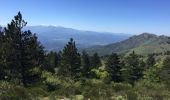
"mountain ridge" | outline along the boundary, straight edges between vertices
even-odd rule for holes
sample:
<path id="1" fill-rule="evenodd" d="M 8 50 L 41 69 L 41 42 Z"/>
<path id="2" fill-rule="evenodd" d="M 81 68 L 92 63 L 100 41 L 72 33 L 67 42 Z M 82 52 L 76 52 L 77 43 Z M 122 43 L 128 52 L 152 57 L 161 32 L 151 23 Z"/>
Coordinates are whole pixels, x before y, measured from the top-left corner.
<path id="1" fill-rule="evenodd" d="M 135 35 L 133 36 L 128 38 L 128 39 L 118 42 L 110 44 L 103 46 L 98 47 L 94 47 L 86 49 L 89 53 L 92 53 L 97 52 L 101 55 L 105 55 L 110 54 L 113 52 L 118 53 L 129 53 L 127 52 L 135 51 L 140 54 L 144 54 L 155 53 L 162 52 L 170 50 L 170 44 L 168 43 L 169 41 L 169 37 L 167 36 L 162 35 L 158 36 L 154 34 L 147 33 L 143 33 L 139 35 Z"/>
<path id="2" fill-rule="evenodd" d="M 56 51 L 63 49 L 64 45 L 68 42 L 70 38 L 73 38 L 76 42 L 79 49 L 86 48 L 98 45 L 106 45 L 112 43 L 113 43 L 124 40 L 131 36 L 131 34 L 127 34 L 106 32 L 99 32 L 84 30 L 79 30 L 71 28 L 67 28 L 60 26 L 59 27 L 53 26 L 47 26 L 40 25 L 36 26 L 28 26 L 23 29 L 26 30 L 30 30 L 34 33 L 36 33 L 40 41 L 45 47 L 47 50 L 51 50 Z"/>

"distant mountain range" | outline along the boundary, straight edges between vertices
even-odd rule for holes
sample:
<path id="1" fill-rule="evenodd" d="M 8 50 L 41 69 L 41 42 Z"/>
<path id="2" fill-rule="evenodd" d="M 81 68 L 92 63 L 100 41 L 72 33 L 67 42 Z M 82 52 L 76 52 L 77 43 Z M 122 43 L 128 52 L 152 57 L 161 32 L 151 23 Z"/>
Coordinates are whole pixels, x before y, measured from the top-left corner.
<path id="1" fill-rule="evenodd" d="M 144 33 L 139 35 L 135 35 L 133 36 L 130 34 L 117 33 L 101 32 L 86 31 L 78 30 L 70 28 L 61 27 L 49 26 L 28 26 L 23 30 L 31 30 L 32 32 L 37 34 L 38 38 L 43 45 L 44 45 L 46 50 L 50 51 L 51 50 L 55 51 L 62 50 L 64 46 L 69 40 L 71 38 L 73 38 L 76 42 L 76 44 L 80 51 L 84 49 L 91 54 L 93 54 L 95 52 L 99 53 L 99 55 L 105 55 L 113 53 L 111 52 L 120 53 L 128 53 L 132 51 L 134 51 L 139 54 L 144 54 L 155 53 L 164 52 L 170 50 L 170 38 L 167 36 L 163 36 L 165 35 L 158 36 L 154 34 Z"/>
<path id="2" fill-rule="evenodd" d="M 63 49 L 64 45 L 68 42 L 70 38 L 73 38 L 76 42 L 77 47 L 80 49 L 88 48 L 90 47 L 97 46 L 101 46 L 106 45 L 112 43 L 118 42 L 126 39 L 131 36 L 130 34 L 116 33 L 102 32 L 86 31 L 78 30 L 70 28 L 61 27 L 49 26 L 43 26 L 39 25 L 41 26 L 28 26 L 23 30 L 28 30 L 28 29 L 37 34 L 38 38 L 43 45 L 44 45 L 47 50 L 52 50 L 57 51 Z"/>
<path id="3" fill-rule="evenodd" d="M 152 34 L 147 33 L 143 33 L 143 34 L 133 36 L 127 39 L 120 42 L 114 43 L 108 45 L 102 46 L 97 46 L 86 49 L 89 53 L 92 53 L 97 52 L 101 55 L 105 55 L 110 54 L 113 52 L 120 53 L 128 53 L 134 51 L 139 54 L 144 54 L 155 53 L 164 52 L 170 50 L 170 38 L 167 36 L 159 36 Z"/>

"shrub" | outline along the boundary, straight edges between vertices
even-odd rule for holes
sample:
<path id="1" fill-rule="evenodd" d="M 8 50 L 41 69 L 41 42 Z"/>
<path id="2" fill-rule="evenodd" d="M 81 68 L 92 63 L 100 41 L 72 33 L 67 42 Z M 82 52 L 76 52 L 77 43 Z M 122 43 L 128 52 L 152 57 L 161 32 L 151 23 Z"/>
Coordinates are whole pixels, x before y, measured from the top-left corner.
<path id="1" fill-rule="evenodd" d="M 134 91 L 133 90 L 129 90 L 128 92 L 127 90 L 127 100 L 138 100 L 137 97 L 138 99 L 138 94 Z"/>
<path id="2" fill-rule="evenodd" d="M 112 81 L 111 85 L 114 91 L 117 92 L 126 91 L 132 89 L 132 86 L 130 84 L 120 83 L 113 83 Z"/>
<path id="3" fill-rule="evenodd" d="M 93 100 L 104 99 L 110 99 L 112 96 L 112 90 L 110 86 L 111 85 L 105 84 L 102 80 L 92 79 L 88 79 L 90 80 L 86 80 L 84 87 L 82 88 L 83 92 L 82 90 L 83 93 L 82 93 L 86 99 L 89 98 Z"/>
<path id="4" fill-rule="evenodd" d="M 10 82 L 1 81 L 0 84 L 0 100 L 20 100 L 24 99 L 27 100 L 31 100 L 31 96 L 29 92 L 28 93 L 27 89 L 21 86 L 19 86 L 9 83 Z"/>
<path id="5" fill-rule="evenodd" d="M 137 91 L 139 99 L 140 98 L 144 97 L 149 98 L 151 98 L 155 100 L 162 100 L 169 99 L 170 97 L 170 92 L 167 88 L 165 84 L 161 83 L 152 83 L 154 82 L 150 83 L 152 82 L 141 80 L 143 81 L 140 81 L 135 84 L 134 91 Z"/>

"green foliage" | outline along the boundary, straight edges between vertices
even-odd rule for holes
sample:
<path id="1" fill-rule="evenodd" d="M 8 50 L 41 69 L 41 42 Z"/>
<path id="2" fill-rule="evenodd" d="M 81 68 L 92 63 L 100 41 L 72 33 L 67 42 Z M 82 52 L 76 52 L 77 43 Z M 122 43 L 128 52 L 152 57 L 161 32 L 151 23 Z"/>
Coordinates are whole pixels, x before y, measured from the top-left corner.
<path id="1" fill-rule="evenodd" d="M 162 81 L 168 84 L 170 83 L 169 79 L 170 81 L 170 57 L 167 57 L 163 60 L 162 65 L 162 70 L 160 72 L 160 77 Z"/>
<path id="2" fill-rule="evenodd" d="M 114 91 L 116 92 L 120 92 L 127 91 L 132 89 L 132 86 L 130 84 L 124 83 L 116 83 L 112 82 L 111 85 Z"/>
<path id="3" fill-rule="evenodd" d="M 43 83 L 47 85 L 47 90 L 49 91 L 53 91 L 60 88 L 62 83 L 61 80 L 57 77 L 58 76 L 50 72 L 44 71 L 42 73 L 42 76 L 40 76 L 44 79 Z"/>
<path id="4" fill-rule="evenodd" d="M 84 96 L 82 95 L 76 95 L 74 99 L 77 100 L 84 100 Z"/>
<path id="5" fill-rule="evenodd" d="M 170 59 L 168 56 L 169 52 L 153 54 L 146 57 L 142 55 L 137 55 L 134 51 L 126 55 L 118 55 L 114 53 L 105 57 L 101 57 L 96 53 L 90 58 L 88 54 L 84 50 L 81 56 L 76 47 L 75 43 L 72 39 L 67 43 L 62 52 L 57 53 L 55 52 L 50 52 L 45 55 L 44 52 L 43 47 L 38 41 L 36 35 L 31 33 L 31 31 L 22 31 L 23 27 L 26 26 L 26 22 L 22 18 L 22 16 L 19 12 L 18 15 L 14 17 L 14 20 L 1 32 L 0 28 L 0 75 L 0 100 L 56 100 L 60 99 L 79 100 L 89 99 L 96 100 L 168 100 L 170 97 L 170 89 L 169 85 L 170 81 Z M 166 43 L 162 39 L 168 39 L 163 36 L 158 37 L 154 35 L 149 35 L 145 33 L 139 36 L 136 36 L 124 41 L 123 43 L 117 43 L 119 44 L 123 44 L 123 48 L 117 45 L 116 50 L 125 49 L 130 50 L 143 44 L 142 47 L 149 45 L 149 49 L 150 48 L 150 44 L 155 45 L 158 43 L 161 45 Z M 163 59 L 164 54 L 167 54 L 165 58 Z M 129 45 L 126 43 L 133 43 Z"/>
<path id="6" fill-rule="evenodd" d="M 134 88 L 134 92 L 135 90 L 138 94 L 138 98 L 142 98 L 144 97 L 151 98 L 151 100 L 165 100 L 170 98 L 170 91 L 168 90 L 166 85 L 165 84 L 152 82 L 146 81 L 141 81 L 137 83 L 136 84 Z"/>
<path id="7" fill-rule="evenodd" d="M 25 87 L 14 84 L 4 81 L 0 81 L 0 100 L 28 100 L 39 99 L 44 97 L 48 95 L 48 93 L 42 88 L 40 86 L 38 87 L 25 88 Z"/>
<path id="8" fill-rule="evenodd" d="M 143 78 L 148 81 L 153 82 L 160 82 L 160 78 L 159 74 L 160 68 L 156 67 L 158 66 L 153 66 L 155 67 L 152 67 L 145 71 L 144 74 Z"/>
<path id="9" fill-rule="evenodd" d="M 132 90 L 128 90 L 130 91 L 127 91 L 127 100 L 137 100 L 138 96 L 138 94 Z"/>
<path id="10" fill-rule="evenodd" d="M 66 78 L 60 81 L 63 83 L 61 83 L 59 88 L 58 88 L 50 94 L 50 97 L 52 97 L 56 96 L 61 97 L 62 96 L 63 97 L 67 97 L 72 98 L 76 95 L 80 95 L 81 93 L 81 84 L 83 84 L 79 81 L 75 81 L 71 79 L 69 78 L 70 77 Z"/>
<path id="11" fill-rule="evenodd" d="M 133 52 L 126 57 L 125 62 L 125 70 L 126 68 L 125 72 L 126 70 L 128 74 L 128 79 L 131 84 L 135 84 L 133 83 L 139 80 L 139 79 L 143 77 L 144 66 L 144 62 L 140 60 L 138 55 L 133 51 Z"/>
<path id="12" fill-rule="evenodd" d="M 94 53 L 92 57 L 91 58 L 91 65 L 92 67 L 97 69 L 98 68 L 101 66 L 101 61 L 99 56 L 98 53 Z"/>
<path id="13" fill-rule="evenodd" d="M 35 82 L 39 80 L 39 73 L 35 73 L 34 69 L 40 69 L 42 66 L 43 59 L 44 53 L 42 45 L 38 42 L 36 35 L 31 33 L 31 31 L 22 31 L 23 27 L 25 27 L 27 23 L 22 18 L 22 16 L 20 12 L 14 18 L 11 22 L 12 23 L 8 24 L 3 33 L 3 37 L 0 38 L 4 41 L 0 41 L 2 42 L 2 44 L 0 52 L 1 56 L 0 58 L 1 62 L 0 61 L 1 67 L 5 73 L 3 73 L 1 77 L 5 77 L 5 80 L 10 80 L 14 82 L 20 83 L 26 86 L 27 85 Z"/>
<path id="14" fill-rule="evenodd" d="M 85 85 L 83 88 L 83 93 L 81 94 L 83 94 L 85 98 L 89 98 L 94 100 L 105 99 L 110 99 L 110 98 L 112 95 L 112 89 L 106 84 L 102 81 L 100 80 L 93 79 L 89 80 L 86 80 Z"/>
<path id="15" fill-rule="evenodd" d="M 118 82 L 122 81 L 122 76 L 121 73 L 122 75 L 121 68 L 122 70 L 121 66 L 122 67 L 120 63 L 120 59 L 118 55 L 114 53 L 112 53 L 108 58 L 105 65 L 106 70 L 109 74 L 109 80 L 111 81 Z"/>
<path id="16" fill-rule="evenodd" d="M 92 68 L 91 73 L 93 73 L 93 78 L 95 78 L 105 80 L 109 75 L 107 71 L 103 69 L 99 68 L 100 69 L 93 69 Z"/>
<path id="17" fill-rule="evenodd" d="M 55 52 L 52 51 L 46 55 L 46 63 L 44 67 L 44 70 L 51 71 L 49 72 L 55 73 L 55 69 L 58 68 L 61 61 L 61 52 L 57 52 L 59 53 Z"/>
<path id="18" fill-rule="evenodd" d="M 149 54 L 147 57 L 147 61 L 146 62 L 147 68 L 153 67 L 154 66 L 156 62 L 153 54 Z"/>
<path id="19" fill-rule="evenodd" d="M 61 64 L 59 70 L 59 74 L 67 77 L 71 77 L 72 79 L 76 79 L 80 77 L 81 65 L 81 61 L 80 54 L 79 54 L 75 44 L 74 39 L 73 41 L 72 37 L 68 43 L 64 48 L 62 53 L 62 57 Z"/>
<path id="20" fill-rule="evenodd" d="M 90 58 L 86 51 L 83 51 L 82 54 L 82 73 L 83 77 L 85 77 L 89 78 L 90 76 L 91 67 Z"/>

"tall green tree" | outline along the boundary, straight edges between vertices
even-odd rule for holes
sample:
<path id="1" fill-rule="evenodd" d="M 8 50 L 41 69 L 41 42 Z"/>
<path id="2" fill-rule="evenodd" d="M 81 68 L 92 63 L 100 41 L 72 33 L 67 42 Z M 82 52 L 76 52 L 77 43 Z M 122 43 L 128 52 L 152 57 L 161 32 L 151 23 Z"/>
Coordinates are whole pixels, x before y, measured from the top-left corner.
<path id="1" fill-rule="evenodd" d="M 121 82 L 122 78 L 121 77 L 121 71 L 122 67 L 121 69 L 120 58 L 119 57 L 116 53 L 112 53 L 108 58 L 105 65 L 106 69 L 106 70 L 109 74 L 109 80 L 112 81 L 117 82 Z"/>
<path id="2" fill-rule="evenodd" d="M 166 57 L 163 61 L 161 68 L 162 66 L 162 68 L 159 73 L 160 77 L 162 81 L 169 84 L 170 82 L 170 57 Z"/>
<path id="3" fill-rule="evenodd" d="M 128 55 L 125 60 L 125 63 L 126 69 L 128 72 L 128 77 L 129 83 L 133 84 L 132 85 L 141 78 L 142 78 L 143 75 L 144 65 L 143 61 L 140 60 L 138 55 L 133 51 L 133 52 Z"/>
<path id="4" fill-rule="evenodd" d="M 96 69 L 100 67 L 101 65 L 101 60 L 98 54 L 99 53 L 94 53 L 92 57 L 91 58 L 91 64 L 92 68 L 96 68 Z"/>
<path id="5" fill-rule="evenodd" d="M 22 16 L 20 12 L 14 17 L 14 18 L 11 22 L 11 23 L 6 26 L 8 27 L 5 27 L 4 32 L 3 46 L 0 51 L 0 54 L 2 54 L 0 58 L 3 62 L 3 67 L 7 70 L 5 76 L 6 76 L 8 80 L 16 81 L 23 84 L 24 85 L 26 85 L 36 81 L 39 80 L 39 75 L 38 70 L 42 67 L 42 63 L 44 58 L 44 52 L 43 47 L 37 39 L 36 35 L 31 33 L 31 31 L 22 31 L 23 27 L 25 27 L 27 23 L 22 18 Z"/>
<path id="6" fill-rule="evenodd" d="M 32 83 L 40 80 L 40 74 L 41 74 L 39 70 L 42 69 L 44 61 L 44 52 L 43 47 L 38 41 L 36 35 L 31 33 L 31 31 L 27 31 L 23 33 L 21 33 L 22 35 L 21 49 L 20 54 L 21 52 L 20 62 L 21 66 L 20 67 L 19 73 L 21 73 L 21 80 L 24 85 L 30 84 Z"/>
<path id="7" fill-rule="evenodd" d="M 0 80 L 4 79 L 6 74 L 5 72 L 6 71 L 5 65 L 4 64 L 3 56 L 0 56 Z M 3 48 L 4 48 L 4 32 L 2 32 L 2 30 L 0 29 L 0 55 L 3 55 Z M 1 27 L 0 27 L 1 28 Z"/>
<path id="8" fill-rule="evenodd" d="M 2 32 L 2 28 L 3 29 L 0 25 L 0 32 Z"/>
<path id="9" fill-rule="evenodd" d="M 83 51 L 82 54 L 81 58 L 82 56 L 82 72 L 83 76 L 88 78 L 90 74 L 91 68 L 90 58 L 86 51 Z"/>
<path id="10" fill-rule="evenodd" d="M 62 56 L 61 63 L 59 70 L 59 72 L 58 73 L 63 76 L 69 77 L 73 79 L 76 79 L 80 77 L 81 71 L 81 59 L 80 54 L 79 54 L 75 44 L 75 41 L 71 38 L 69 42 L 67 43 L 62 52 Z"/>
<path id="11" fill-rule="evenodd" d="M 146 66 L 147 68 L 152 67 L 154 66 L 156 62 L 153 54 L 149 54 L 147 57 Z"/>

